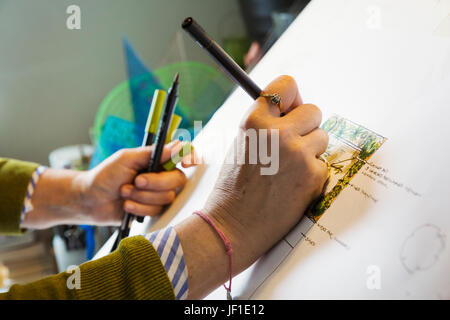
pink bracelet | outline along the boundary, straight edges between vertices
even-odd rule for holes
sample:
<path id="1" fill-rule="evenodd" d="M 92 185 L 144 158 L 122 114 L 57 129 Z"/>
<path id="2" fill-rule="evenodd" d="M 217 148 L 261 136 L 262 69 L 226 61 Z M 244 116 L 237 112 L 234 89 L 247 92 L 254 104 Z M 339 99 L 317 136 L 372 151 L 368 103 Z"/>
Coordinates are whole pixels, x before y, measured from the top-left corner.
<path id="1" fill-rule="evenodd" d="M 232 300 L 231 292 L 232 274 L 232 249 L 231 244 L 227 239 L 223 233 L 214 223 L 210 218 L 201 212 L 200 211 L 196 211 L 192 214 L 195 214 L 199 216 L 204 220 L 210 225 L 212 226 L 222 240 L 225 246 L 226 252 L 229 258 L 229 284 L 227 288 L 224 283 L 224 285 L 223 285 L 227 292 L 227 298 L 228 300 Z"/>

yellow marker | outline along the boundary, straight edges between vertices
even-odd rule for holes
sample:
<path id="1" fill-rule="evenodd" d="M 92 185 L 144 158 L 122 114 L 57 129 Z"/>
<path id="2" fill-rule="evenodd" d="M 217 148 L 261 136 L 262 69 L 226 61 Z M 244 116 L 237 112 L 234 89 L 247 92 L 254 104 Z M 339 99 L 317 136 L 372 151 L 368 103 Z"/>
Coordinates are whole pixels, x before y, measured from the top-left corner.
<path id="1" fill-rule="evenodd" d="M 149 115 L 148 120 L 146 126 L 146 132 L 154 134 L 156 134 L 159 124 L 160 119 L 162 112 L 166 96 L 166 92 L 163 90 L 156 89 L 153 96 L 151 108 L 150 107 Z"/>
<path id="2" fill-rule="evenodd" d="M 177 115 L 175 113 L 172 117 L 169 127 L 168 132 L 166 138 L 165 144 L 171 142 L 174 134 L 180 124 L 183 118 Z"/>
<path id="3" fill-rule="evenodd" d="M 164 103 L 166 95 L 166 92 L 162 90 L 156 89 L 154 93 L 151 106 L 149 112 L 146 125 L 144 138 L 141 146 L 149 146 L 153 144 L 153 141 L 156 134 Z"/>

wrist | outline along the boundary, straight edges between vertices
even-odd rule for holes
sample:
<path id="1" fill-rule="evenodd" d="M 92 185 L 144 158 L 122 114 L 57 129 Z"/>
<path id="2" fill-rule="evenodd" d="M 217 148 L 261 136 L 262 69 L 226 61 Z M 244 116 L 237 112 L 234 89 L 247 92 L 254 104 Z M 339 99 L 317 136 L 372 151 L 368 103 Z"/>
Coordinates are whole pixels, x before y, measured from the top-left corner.
<path id="1" fill-rule="evenodd" d="M 200 217 L 196 215 L 193 215 L 174 227 L 181 244 L 188 274 L 188 299 L 200 299 L 206 296 L 210 292 L 226 282 L 229 276 L 229 259 L 224 246 L 223 242 L 212 227 Z"/>
<path id="2" fill-rule="evenodd" d="M 197 299 L 202 298 L 210 292 L 221 285 L 228 283 L 230 271 L 229 259 L 224 242 L 217 232 L 214 227 L 198 215 L 193 215 L 174 227 L 180 241 L 183 251 L 188 273 L 189 293 L 188 299 Z M 249 242 L 245 237 L 242 227 L 230 216 L 218 209 L 209 208 L 200 211 L 209 218 L 224 235 L 231 245 L 232 251 L 232 271 L 233 277 L 247 268 L 256 260 L 251 250 L 251 246 Z"/>
<path id="3" fill-rule="evenodd" d="M 253 248 L 251 239 L 249 239 L 249 230 L 245 231 L 243 226 L 239 221 L 235 219 L 233 215 L 221 208 L 209 208 L 207 207 L 200 211 L 209 217 L 212 221 L 223 233 L 231 245 L 233 252 L 233 277 L 250 266 L 257 258 L 253 258 L 255 255 L 252 249 Z M 225 254 L 225 249 L 222 241 L 222 250 Z M 210 227 L 211 231 L 215 233 L 214 229 Z M 219 236 L 215 234 L 216 238 L 220 240 Z"/>
<path id="4" fill-rule="evenodd" d="M 38 228 L 38 229 L 51 227 L 60 224 L 72 224 L 79 220 L 80 217 L 84 215 L 84 208 L 82 207 L 83 187 L 83 181 L 81 178 L 82 172 L 71 170 L 63 170 L 47 169 L 42 174 L 36 186 L 31 198 L 31 202 L 33 209 L 26 214 L 22 226 L 26 228 Z"/>

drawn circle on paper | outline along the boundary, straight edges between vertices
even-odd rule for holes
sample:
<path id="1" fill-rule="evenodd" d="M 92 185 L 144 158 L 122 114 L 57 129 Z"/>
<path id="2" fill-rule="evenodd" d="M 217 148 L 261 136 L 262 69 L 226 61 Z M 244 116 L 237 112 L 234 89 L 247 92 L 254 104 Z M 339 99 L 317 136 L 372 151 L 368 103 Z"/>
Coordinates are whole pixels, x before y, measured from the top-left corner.
<path id="1" fill-rule="evenodd" d="M 425 224 L 417 228 L 405 239 L 401 248 L 400 257 L 401 263 L 408 272 L 412 274 L 418 271 L 423 271 L 432 267 L 438 260 L 445 247 L 446 238 L 444 233 L 436 226 L 431 224 Z"/>

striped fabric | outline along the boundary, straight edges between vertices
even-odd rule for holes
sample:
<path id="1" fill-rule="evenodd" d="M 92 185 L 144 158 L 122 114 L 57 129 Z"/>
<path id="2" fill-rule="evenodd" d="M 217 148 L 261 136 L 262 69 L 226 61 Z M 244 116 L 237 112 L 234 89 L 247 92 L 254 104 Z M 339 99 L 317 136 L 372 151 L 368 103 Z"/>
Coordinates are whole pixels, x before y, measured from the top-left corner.
<path id="1" fill-rule="evenodd" d="M 167 228 L 151 233 L 146 237 L 153 245 L 161 259 L 161 261 L 165 268 L 174 290 L 177 300 L 183 300 L 187 298 L 188 292 L 188 276 L 182 248 L 176 232 L 171 226 Z"/>
<path id="2" fill-rule="evenodd" d="M 32 203 L 31 202 L 31 198 L 33 194 L 36 185 L 41 175 L 47 168 L 48 167 L 43 166 L 39 166 L 34 172 L 27 187 L 26 195 L 23 204 L 21 214 L 21 223 L 22 223 L 25 217 L 26 213 L 27 213 L 33 209 Z"/>

